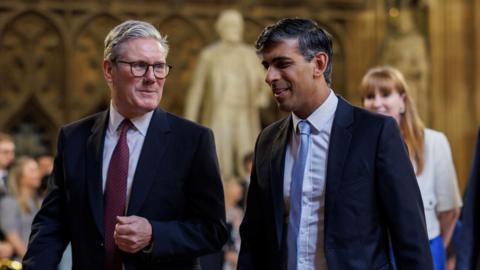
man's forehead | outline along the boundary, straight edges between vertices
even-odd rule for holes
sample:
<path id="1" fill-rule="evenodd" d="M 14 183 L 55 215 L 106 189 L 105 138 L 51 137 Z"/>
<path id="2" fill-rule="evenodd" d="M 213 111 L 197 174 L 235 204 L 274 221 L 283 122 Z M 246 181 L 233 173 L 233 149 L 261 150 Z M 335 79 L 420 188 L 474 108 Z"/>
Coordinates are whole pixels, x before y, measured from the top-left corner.
<path id="1" fill-rule="evenodd" d="M 278 42 L 272 43 L 267 47 L 263 51 L 260 56 L 263 61 L 272 61 L 276 59 L 293 58 L 296 54 L 301 55 L 300 49 L 299 48 L 298 39 L 285 39 Z"/>
<path id="2" fill-rule="evenodd" d="M 162 46 L 161 42 L 153 38 L 134 38 L 124 42 L 124 43 L 120 44 L 119 51 L 119 55 L 127 55 L 146 54 L 150 56 L 155 56 L 164 59 L 166 58 L 166 49 Z"/>

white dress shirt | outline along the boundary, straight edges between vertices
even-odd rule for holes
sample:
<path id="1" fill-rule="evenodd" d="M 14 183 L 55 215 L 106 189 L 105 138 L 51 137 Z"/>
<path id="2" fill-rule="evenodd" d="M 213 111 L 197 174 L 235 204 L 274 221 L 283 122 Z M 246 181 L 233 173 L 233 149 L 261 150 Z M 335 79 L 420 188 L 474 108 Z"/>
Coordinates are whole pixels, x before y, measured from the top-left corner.
<path id="1" fill-rule="evenodd" d="M 331 89 L 330 94 L 322 105 L 315 110 L 306 120 L 311 124 L 311 141 L 306 163 L 302 191 L 302 205 L 299 238 L 297 269 L 308 270 L 327 270 L 327 266 L 324 251 L 324 224 L 325 192 L 327 161 L 329 142 L 335 111 L 339 100 Z M 293 126 L 292 135 L 287 147 L 285 160 L 284 177 L 284 187 L 283 192 L 285 207 L 288 214 L 290 206 L 290 188 L 292 179 L 293 167 L 298 151 L 300 141 L 300 137 L 297 131 L 297 124 L 301 119 L 292 113 Z"/>
<path id="2" fill-rule="evenodd" d="M 130 120 L 134 127 L 130 128 L 127 133 L 127 142 L 129 149 L 129 161 L 127 182 L 126 207 L 128 210 L 128 206 L 134 174 L 137 166 L 140 154 L 148 128 L 153 114 L 153 110 L 139 117 L 131 119 Z M 119 139 L 120 131 L 118 128 L 121 123 L 125 118 L 116 110 L 111 103 L 108 125 L 106 132 L 103 153 L 102 182 L 103 192 L 105 190 L 108 168 L 114 150 Z"/>

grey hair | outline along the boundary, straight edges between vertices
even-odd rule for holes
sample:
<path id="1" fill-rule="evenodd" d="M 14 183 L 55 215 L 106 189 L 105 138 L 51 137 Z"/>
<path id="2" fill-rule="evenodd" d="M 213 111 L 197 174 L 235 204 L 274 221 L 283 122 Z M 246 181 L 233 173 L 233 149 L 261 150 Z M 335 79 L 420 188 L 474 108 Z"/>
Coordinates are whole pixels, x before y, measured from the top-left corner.
<path id="1" fill-rule="evenodd" d="M 164 50 L 167 56 L 169 48 L 166 36 L 162 36 L 156 28 L 151 24 L 147 22 L 135 20 L 128 20 L 113 28 L 108 34 L 105 39 L 104 44 L 105 45 L 104 52 L 104 60 L 114 60 L 118 57 L 120 45 L 125 42 L 132 39 L 143 38 L 152 38 L 158 41 Z"/>

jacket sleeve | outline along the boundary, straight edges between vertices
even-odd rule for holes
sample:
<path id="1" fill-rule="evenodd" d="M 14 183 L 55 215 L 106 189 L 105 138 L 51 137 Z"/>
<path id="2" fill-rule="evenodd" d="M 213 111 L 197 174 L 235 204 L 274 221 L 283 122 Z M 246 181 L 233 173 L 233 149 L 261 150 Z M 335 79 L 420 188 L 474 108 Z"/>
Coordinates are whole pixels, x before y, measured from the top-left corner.
<path id="1" fill-rule="evenodd" d="M 265 257 L 267 250 L 264 246 L 266 243 L 265 233 L 261 213 L 262 204 L 260 194 L 260 188 L 258 180 L 257 169 L 258 165 L 257 160 L 258 155 L 256 153 L 254 157 L 249 187 L 247 195 L 247 203 L 246 210 L 240 229 L 241 241 L 241 245 L 237 267 L 238 270 L 268 269 L 267 261 Z M 257 142 L 255 153 L 257 152 L 258 141 Z M 261 134 L 260 134 L 258 140 L 260 140 Z"/>
<path id="2" fill-rule="evenodd" d="M 389 231 L 392 243 L 397 269 L 402 270 L 433 270 L 432 261 L 428 239 L 425 220 L 423 203 L 415 174 L 404 143 L 397 125 L 393 118 L 386 118 L 383 128 L 380 135 L 376 163 L 378 195 L 380 200 L 382 213 L 386 221 Z"/>
<path id="3" fill-rule="evenodd" d="M 252 256 L 254 255 L 255 244 L 253 240 L 255 235 L 260 236 L 258 231 L 259 227 L 254 225 L 260 221 L 256 218 L 258 211 L 251 205 L 260 205 L 257 203 L 258 199 L 256 194 L 258 189 L 255 177 L 255 173 L 252 173 L 251 180 L 248 193 L 247 204 L 245 215 L 240 228 L 241 240 L 241 246 L 239 254 L 238 265 L 237 269 L 240 270 L 254 269 L 253 265 L 254 265 Z M 254 165 L 251 172 L 255 171 Z"/>
<path id="4" fill-rule="evenodd" d="M 150 256 L 150 260 L 157 262 L 167 261 L 185 258 L 194 258 L 202 255 L 219 251 L 225 243 L 227 239 L 227 235 L 223 189 L 218 167 L 218 163 L 214 144 L 213 133 L 209 130 L 201 135 L 194 156 L 186 185 L 186 196 L 188 199 L 187 219 L 182 220 L 162 221 L 151 221 L 153 234 L 153 246 Z"/>
<path id="5" fill-rule="evenodd" d="M 32 270 L 36 269 L 41 270 L 57 269 L 58 264 L 62 257 L 63 252 L 69 242 L 67 230 L 65 209 L 66 201 L 63 185 L 64 185 L 63 152 L 63 147 L 64 133 L 61 129 L 58 140 L 57 153 L 54 163 L 54 168 L 50 180 L 50 191 L 44 201 L 39 211 L 35 217 L 32 224 L 32 229 L 29 241 L 27 252 L 23 260 L 23 269 L 28 270 Z"/>
<path id="6" fill-rule="evenodd" d="M 456 270 L 470 270 L 477 269 L 480 265 L 480 203 L 480 128 L 478 131 L 476 149 L 475 148 L 474 158 L 466 190 L 465 199 L 465 204 L 462 211 L 461 226 L 456 247 L 457 249 L 457 259 Z"/>

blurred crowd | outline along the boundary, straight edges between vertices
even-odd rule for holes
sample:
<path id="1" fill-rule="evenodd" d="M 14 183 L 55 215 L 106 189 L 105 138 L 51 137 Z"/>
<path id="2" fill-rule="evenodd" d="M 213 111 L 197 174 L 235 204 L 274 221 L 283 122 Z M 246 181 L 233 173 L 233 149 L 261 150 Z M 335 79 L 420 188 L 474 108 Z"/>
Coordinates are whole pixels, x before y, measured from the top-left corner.
<path id="1" fill-rule="evenodd" d="M 53 168 L 53 157 L 47 154 L 34 157 L 30 156 L 15 156 L 15 142 L 12 136 L 8 134 L 0 132 L 0 259 L 5 260 L 21 260 L 26 252 L 33 219 L 40 206 L 47 189 L 48 181 L 49 176 Z"/>

